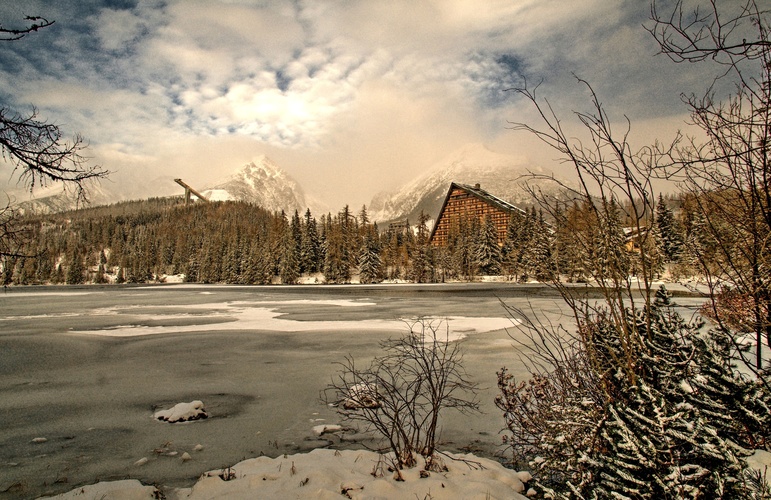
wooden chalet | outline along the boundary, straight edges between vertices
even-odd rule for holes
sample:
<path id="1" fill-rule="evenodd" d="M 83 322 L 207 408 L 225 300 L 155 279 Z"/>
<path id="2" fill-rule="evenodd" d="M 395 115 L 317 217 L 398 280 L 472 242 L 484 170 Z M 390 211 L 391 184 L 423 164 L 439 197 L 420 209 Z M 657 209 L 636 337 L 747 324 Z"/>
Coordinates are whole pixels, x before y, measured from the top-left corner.
<path id="1" fill-rule="evenodd" d="M 461 219 L 475 219 L 481 222 L 486 218 L 492 217 L 498 233 L 498 241 L 501 246 L 505 240 L 510 219 L 512 213 L 519 213 L 526 214 L 523 210 L 483 190 L 479 183 L 474 186 L 452 183 L 435 223 L 430 238 L 431 246 L 447 246 L 451 231 L 459 225 Z"/>

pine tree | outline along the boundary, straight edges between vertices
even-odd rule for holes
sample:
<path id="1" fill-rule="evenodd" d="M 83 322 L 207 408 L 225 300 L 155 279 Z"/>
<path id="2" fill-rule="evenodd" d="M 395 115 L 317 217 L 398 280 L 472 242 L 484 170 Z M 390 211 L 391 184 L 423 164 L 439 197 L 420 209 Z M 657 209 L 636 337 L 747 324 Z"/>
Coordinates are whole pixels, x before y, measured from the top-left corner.
<path id="1" fill-rule="evenodd" d="M 302 228 L 300 251 L 300 266 L 301 272 L 310 273 L 315 273 L 319 271 L 321 267 L 320 252 L 320 242 L 318 232 L 317 224 L 316 220 L 312 217 L 310 209 L 307 209 L 304 218 L 304 222 Z"/>
<path id="2" fill-rule="evenodd" d="M 408 246 L 407 250 L 409 258 L 409 267 L 408 278 L 417 283 L 422 283 L 429 282 L 434 280 L 434 266 L 432 249 L 429 240 L 430 235 L 427 224 L 429 216 L 422 211 L 420 212 L 417 228 L 417 233 L 414 238 L 405 238 L 405 241 Z M 411 229 L 408 229 L 407 237 L 412 235 Z"/>
<path id="3" fill-rule="evenodd" d="M 464 220 L 460 220 L 457 235 L 454 241 L 452 259 L 456 274 L 470 281 L 476 274 L 476 269 L 474 257 L 474 248 L 475 234 L 478 234 L 478 224 L 470 223 Z"/>
<path id="4" fill-rule="evenodd" d="M 630 272 L 630 260 L 626 248 L 626 241 L 621 222 L 620 208 L 614 198 L 609 201 L 603 200 L 598 213 L 599 218 L 593 247 L 596 252 L 594 256 L 595 277 L 627 277 Z"/>
<path id="5" fill-rule="evenodd" d="M 382 279 L 382 262 L 380 256 L 379 240 L 376 233 L 374 234 L 371 233 L 364 236 L 363 244 L 359 256 L 359 271 L 361 283 L 379 283 Z"/>
<path id="6" fill-rule="evenodd" d="M 510 276 L 519 278 L 522 273 L 523 253 L 526 243 L 527 226 L 528 220 L 526 214 L 519 211 L 511 213 L 508 224 L 506 237 L 502 251 L 502 265 L 504 272 Z"/>
<path id="7" fill-rule="evenodd" d="M 498 242 L 498 235 L 496 227 L 492 217 L 485 217 L 479 236 L 474 245 L 474 262 L 480 273 L 484 275 L 499 275 L 501 272 L 501 251 Z"/>
<path id="8" fill-rule="evenodd" d="M 326 281 L 330 283 L 346 283 L 350 281 L 351 277 L 351 258 L 350 254 L 352 250 L 347 244 L 350 240 L 348 238 L 346 223 L 343 223 L 344 219 L 341 214 L 337 221 L 328 228 L 326 234 L 326 238 L 323 246 L 325 258 L 323 270 Z"/>
<path id="9" fill-rule="evenodd" d="M 742 393 L 751 393 L 757 398 L 761 390 L 754 384 L 748 392 L 735 371 L 726 365 L 704 361 L 720 359 L 720 354 L 699 335 L 700 323 L 688 323 L 675 311 L 666 291 L 662 288 L 647 309 L 627 312 L 628 342 L 621 342 L 617 329 L 617 319 L 601 308 L 579 328 L 586 343 L 576 356 L 563 359 L 568 365 L 558 364 L 550 375 L 539 375 L 528 384 L 518 384 L 504 373 L 499 373 L 499 385 L 503 392 L 495 403 L 508 411 L 507 418 L 517 443 L 525 443 L 530 458 L 541 457 L 532 462 L 540 487 L 554 498 L 732 498 L 760 498 L 751 483 L 744 453 L 730 442 L 743 434 L 740 430 L 762 406 L 750 409 Z M 745 406 L 732 412 L 725 404 L 730 401 L 726 388 L 734 387 L 735 406 Z M 618 364 L 622 359 L 632 359 L 632 365 Z M 738 415 L 738 425 L 731 425 L 734 415 Z M 760 399 L 768 402 L 767 389 Z"/>
<path id="10" fill-rule="evenodd" d="M 299 258 L 299 252 L 297 242 L 295 238 L 294 232 L 290 230 L 285 232 L 281 251 L 279 276 L 283 284 L 296 284 L 300 273 Z"/>
<path id="11" fill-rule="evenodd" d="M 83 260 L 83 256 L 79 248 L 73 247 L 68 258 L 68 268 L 66 276 L 66 284 L 82 284 L 85 280 L 85 266 Z"/>
<path id="12" fill-rule="evenodd" d="M 538 223 L 538 213 L 533 206 L 526 216 L 524 225 L 520 228 L 520 252 L 519 263 L 522 273 L 521 277 L 527 280 L 537 276 L 542 257 L 541 252 L 542 249 L 538 247 L 539 232 Z"/>
<path id="13" fill-rule="evenodd" d="M 253 242 L 249 250 L 247 262 L 242 275 L 242 282 L 246 284 L 256 284 L 263 285 L 271 283 L 272 275 L 272 260 L 270 256 L 270 247 L 267 240 Z"/>
<path id="14" fill-rule="evenodd" d="M 654 228 L 654 232 L 658 252 L 663 258 L 665 263 L 673 263 L 679 261 L 684 251 L 684 243 L 682 234 L 673 212 L 666 204 L 662 195 L 660 193 L 656 210 Z"/>

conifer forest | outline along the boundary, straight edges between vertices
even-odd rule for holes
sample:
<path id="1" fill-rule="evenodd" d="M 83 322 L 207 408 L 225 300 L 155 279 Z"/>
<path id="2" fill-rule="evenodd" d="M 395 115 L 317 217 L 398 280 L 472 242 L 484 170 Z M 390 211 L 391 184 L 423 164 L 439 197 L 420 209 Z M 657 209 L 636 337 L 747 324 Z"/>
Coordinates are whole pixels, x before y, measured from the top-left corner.
<path id="1" fill-rule="evenodd" d="M 599 226 L 591 221 L 591 212 L 576 204 L 565 210 L 564 224 L 555 225 L 534 208 L 512 215 L 505 240 L 500 242 L 491 223 L 470 219 L 455 225 L 447 247 L 431 246 L 428 215 L 408 227 L 401 225 L 383 229 L 370 220 L 365 206 L 355 213 L 346 206 L 339 213 L 316 216 L 309 210 L 302 214 L 272 213 L 246 202 L 220 202 L 186 205 L 178 198 L 159 198 L 85 209 L 58 214 L 26 217 L 22 226 L 26 245 L 17 254 L 3 256 L 3 280 L 6 285 L 158 282 L 171 275 L 183 275 L 187 282 L 242 284 L 295 284 L 304 276 L 326 283 L 402 281 L 421 283 L 476 280 L 481 276 L 502 276 L 511 280 L 551 280 L 557 275 L 570 282 L 591 279 L 589 261 L 596 258 L 627 260 L 630 272 L 635 272 L 634 239 L 625 234 L 620 208 L 616 220 L 604 221 L 613 236 L 603 237 L 603 245 L 592 245 L 593 252 L 581 252 L 577 240 L 584 237 L 600 239 Z M 687 271 L 684 240 L 691 237 L 692 224 L 684 224 L 674 217 L 671 206 L 677 200 L 661 201 L 653 225 L 660 271 L 675 263 L 677 272 Z"/>

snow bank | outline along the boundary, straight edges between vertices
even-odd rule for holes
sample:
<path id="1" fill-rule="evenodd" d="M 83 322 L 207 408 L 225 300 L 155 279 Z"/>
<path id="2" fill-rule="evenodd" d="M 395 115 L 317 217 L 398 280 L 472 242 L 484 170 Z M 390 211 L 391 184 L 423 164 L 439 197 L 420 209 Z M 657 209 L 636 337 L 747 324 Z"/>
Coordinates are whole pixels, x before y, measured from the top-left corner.
<path id="1" fill-rule="evenodd" d="M 458 499 L 527 499 L 522 494 L 529 476 L 506 468 L 494 461 L 469 455 L 444 454 L 440 456 L 446 470 L 438 472 L 421 473 L 422 467 L 401 471 L 401 478 L 397 480 L 395 472 L 388 469 L 387 458 L 371 451 L 317 449 L 305 454 L 287 455 L 277 458 L 262 457 L 246 460 L 225 469 L 214 470 L 206 473 L 190 488 L 164 490 L 165 498 L 199 500 L 217 498 L 240 499 L 265 498 L 276 499 L 407 498 Z M 52 498 L 95 500 L 104 498 L 133 500 L 157 497 L 155 487 L 145 486 L 134 480 L 101 483 L 76 489 Z"/>
<path id="2" fill-rule="evenodd" d="M 156 499 L 157 488 L 143 485 L 137 480 L 122 480 L 110 482 L 102 482 L 78 488 L 52 498 L 64 500 L 75 499 L 82 500 L 93 499 L 134 500 Z"/>
<path id="3" fill-rule="evenodd" d="M 427 477 L 420 477 L 421 466 L 400 472 L 404 481 L 396 480 L 381 456 L 371 451 L 318 449 L 308 453 L 275 458 L 261 457 L 244 461 L 224 471 L 218 470 L 207 473 L 190 489 L 177 490 L 177 499 L 236 498 L 308 498 L 331 499 L 350 498 L 354 499 L 373 498 L 494 499 L 524 499 L 520 494 L 526 488 L 515 471 L 506 469 L 497 462 L 468 455 L 448 455 L 442 457 L 447 470 L 443 472 L 430 472 Z"/>
<path id="4" fill-rule="evenodd" d="M 179 403 L 170 409 L 158 411 L 154 414 L 154 418 L 172 423 L 189 421 L 208 418 L 208 415 L 205 410 L 203 402 L 199 400 L 196 400 L 189 403 Z"/>

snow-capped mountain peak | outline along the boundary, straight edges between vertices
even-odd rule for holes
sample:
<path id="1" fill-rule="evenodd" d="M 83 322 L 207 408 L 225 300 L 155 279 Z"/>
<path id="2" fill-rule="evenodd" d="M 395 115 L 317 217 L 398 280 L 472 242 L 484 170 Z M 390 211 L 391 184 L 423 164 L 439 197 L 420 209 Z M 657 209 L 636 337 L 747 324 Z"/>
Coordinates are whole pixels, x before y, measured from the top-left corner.
<path id="1" fill-rule="evenodd" d="M 480 184 L 484 190 L 516 205 L 527 205 L 533 202 L 522 184 L 522 178 L 530 172 L 542 172 L 542 169 L 529 164 L 526 157 L 496 153 L 480 143 L 466 144 L 431 167 L 426 172 L 393 193 L 381 193 L 375 196 L 370 205 L 370 212 L 372 219 L 381 222 L 408 219 L 415 222 L 421 210 L 433 218 L 437 216 L 450 184 L 454 182 L 473 185 Z"/>
<path id="2" fill-rule="evenodd" d="M 238 200 L 251 202 L 259 205 L 268 210 L 275 211 L 283 210 L 290 214 L 296 210 L 303 212 L 307 207 L 305 196 L 299 184 L 269 158 L 263 155 L 251 162 L 239 168 L 222 181 L 207 189 L 203 190 L 202 194 L 211 200 Z"/>

